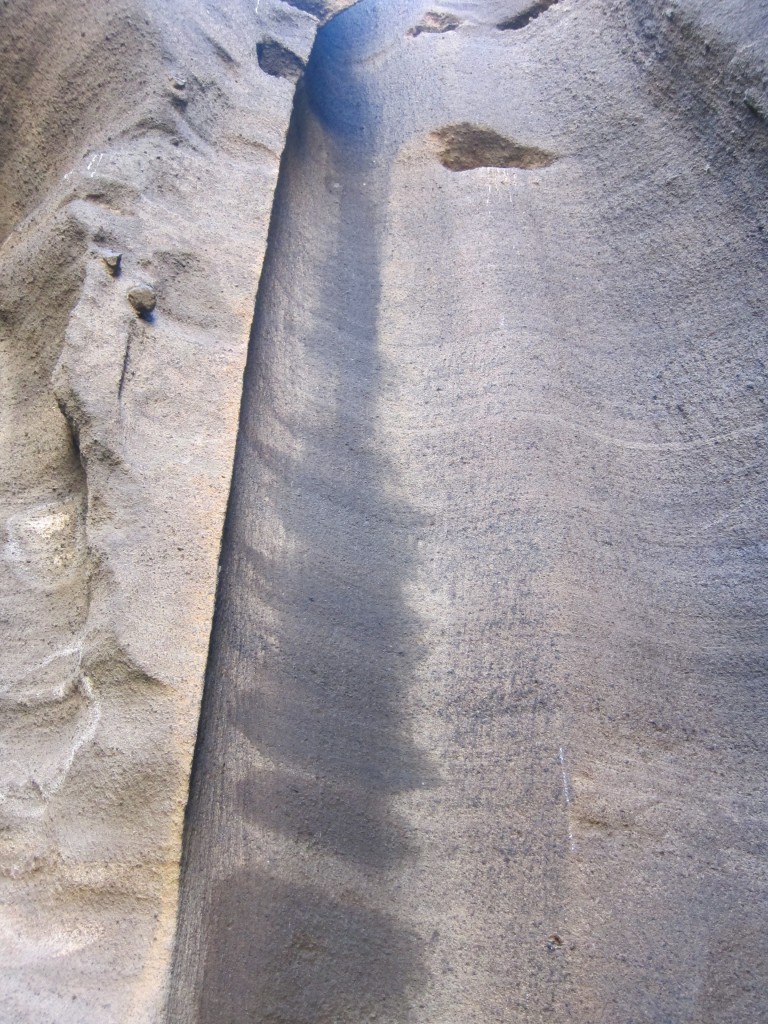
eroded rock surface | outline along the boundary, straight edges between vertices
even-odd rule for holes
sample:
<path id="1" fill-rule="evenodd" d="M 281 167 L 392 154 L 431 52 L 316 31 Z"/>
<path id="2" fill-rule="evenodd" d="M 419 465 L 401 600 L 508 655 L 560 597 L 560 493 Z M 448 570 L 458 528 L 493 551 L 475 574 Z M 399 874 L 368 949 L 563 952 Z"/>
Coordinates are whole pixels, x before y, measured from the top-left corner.
<path id="1" fill-rule="evenodd" d="M 764 191 L 768 137 L 751 98 L 763 85 L 768 5 L 591 2 L 445 4 L 445 32 L 431 4 L 364 1 L 322 29 L 309 64 L 284 159 L 250 352 L 188 830 L 170 1021 L 515 1023 L 760 1022 L 767 1014 L 768 945 L 760 933 L 766 902 L 765 282 Z"/>
<path id="2" fill-rule="evenodd" d="M 16 1024 L 300 1024 L 507 1022 L 761 1024 L 768 1017 L 766 913 L 766 309 L 768 6 L 764 0 L 359 0 L 274 0 L 16 1 L 0 5 L 0 459 L 0 612 L 5 643 L 0 653 L 2 978 L 0 1018 Z M 206 661 L 208 669 L 187 836 L 171 1002 L 165 1002 L 176 920 L 181 831 Z M 219 598 L 209 653 L 219 553 L 232 477 Z"/>
<path id="3" fill-rule="evenodd" d="M 0 653 L 0 850 L 3 977 L 0 986 L 0 1019 L 9 1024 L 136 1024 L 160 1019 L 174 928 L 181 829 L 216 587 L 216 569 L 236 435 L 243 368 L 279 164 L 293 102 L 294 82 L 264 73 L 256 54 L 265 39 L 306 62 L 323 12 L 271 0 L 206 5 L 195 2 L 17 0 L 0 5 L 0 526 L 0 616 L 4 641 Z"/>

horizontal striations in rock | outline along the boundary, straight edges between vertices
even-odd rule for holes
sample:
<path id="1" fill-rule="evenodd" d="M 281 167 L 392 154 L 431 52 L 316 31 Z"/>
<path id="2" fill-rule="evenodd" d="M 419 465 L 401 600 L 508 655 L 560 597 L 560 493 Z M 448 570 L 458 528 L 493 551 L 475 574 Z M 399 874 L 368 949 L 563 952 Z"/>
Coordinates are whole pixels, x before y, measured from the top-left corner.
<path id="1" fill-rule="evenodd" d="M 488 1024 L 754 1023 L 768 1019 L 766 912 L 766 231 L 768 4 L 763 0 L 397 0 L 221 0 L 17 1 L 0 5 L 0 554 L 0 821 L 0 904 L 3 959 L 0 1018 L 16 1024 L 361 1024 Z M 178 887 L 185 805 L 184 872 Z"/>
<path id="2" fill-rule="evenodd" d="M 691 5 L 590 4 L 454 3 L 439 11 L 458 24 L 444 32 L 432 5 L 363 2 L 322 28 L 306 71 L 285 153 L 253 328 L 187 830 L 171 1021 L 509 1022 L 759 1021 L 768 1010 L 759 976 L 767 962 L 759 921 L 765 907 L 765 508 L 765 249 L 759 224 L 766 137 L 745 94 L 758 95 L 761 58 Z M 755 960 L 747 965 L 734 939 L 743 925 Z"/>

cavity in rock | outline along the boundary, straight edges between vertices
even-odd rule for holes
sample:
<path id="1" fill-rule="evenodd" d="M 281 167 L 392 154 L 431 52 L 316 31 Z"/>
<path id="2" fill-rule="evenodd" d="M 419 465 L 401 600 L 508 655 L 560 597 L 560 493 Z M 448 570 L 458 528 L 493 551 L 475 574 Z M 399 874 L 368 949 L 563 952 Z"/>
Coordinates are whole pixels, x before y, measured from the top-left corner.
<path id="1" fill-rule="evenodd" d="M 560 1 L 558 0 L 537 0 L 519 14 L 510 17 L 497 25 L 498 30 L 518 30 L 525 27 L 542 13 Z"/>
<path id="2" fill-rule="evenodd" d="M 537 147 L 523 145 L 501 135 L 492 129 L 464 122 L 432 131 L 430 138 L 436 147 L 438 157 L 443 166 L 452 171 L 464 171 L 484 167 L 534 169 L 548 166 L 556 160 L 557 156 Z"/>
<path id="3" fill-rule="evenodd" d="M 407 36 L 416 37 L 422 33 L 445 33 L 457 29 L 461 23 L 460 19 L 453 15 L 448 13 L 430 11 L 425 14 L 420 22 L 408 30 Z"/>
<path id="4" fill-rule="evenodd" d="M 295 83 L 302 76 L 306 62 L 290 50 L 275 40 L 266 39 L 257 45 L 257 56 L 260 68 L 271 76 L 285 78 Z"/>

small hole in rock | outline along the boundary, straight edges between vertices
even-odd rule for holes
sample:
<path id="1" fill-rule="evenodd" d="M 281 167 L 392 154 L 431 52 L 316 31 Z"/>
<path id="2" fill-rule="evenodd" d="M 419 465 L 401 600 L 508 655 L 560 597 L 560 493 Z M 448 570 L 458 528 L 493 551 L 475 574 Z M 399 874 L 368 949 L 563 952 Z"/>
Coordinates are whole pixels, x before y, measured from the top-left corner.
<path id="1" fill-rule="evenodd" d="M 537 147 L 524 145 L 502 136 L 492 129 L 464 122 L 435 130 L 429 136 L 436 149 L 438 158 L 445 168 L 454 171 L 464 171 L 484 167 L 533 169 L 547 167 L 556 160 L 558 156 Z"/>
<path id="2" fill-rule="evenodd" d="M 268 39 L 257 44 L 257 56 L 259 65 L 262 70 L 273 77 L 280 77 L 296 82 L 302 75 L 306 64 L 301 58 L 278 42 Z"/>

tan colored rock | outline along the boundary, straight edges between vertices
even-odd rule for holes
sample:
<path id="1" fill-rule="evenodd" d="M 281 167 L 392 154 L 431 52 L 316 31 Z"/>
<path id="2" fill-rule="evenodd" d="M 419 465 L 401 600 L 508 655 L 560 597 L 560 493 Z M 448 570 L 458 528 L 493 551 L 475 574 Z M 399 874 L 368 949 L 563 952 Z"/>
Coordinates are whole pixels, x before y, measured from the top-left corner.
<path id="1" fill-rule="evenodd" d="M 109 272 L 114 276 L 119 276 L 122 258 L 122 253 L 112 252 L 102 253 L 102 258 Z"/>
<path id="2" fill-rule="evenodd" d="M 155 289 L 148 285 L 137 285 L 130 289 L 127 293 L 128 300 L 139 316 L 147 316 L 153 312 L 157 303 L 157 295 Z"/>

